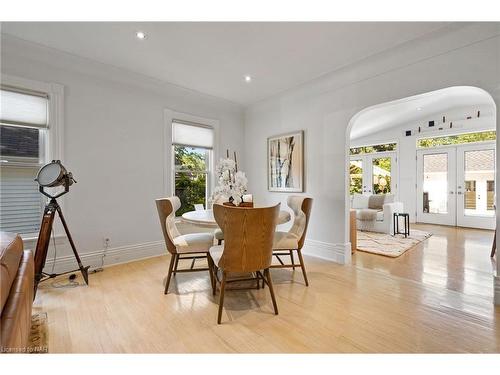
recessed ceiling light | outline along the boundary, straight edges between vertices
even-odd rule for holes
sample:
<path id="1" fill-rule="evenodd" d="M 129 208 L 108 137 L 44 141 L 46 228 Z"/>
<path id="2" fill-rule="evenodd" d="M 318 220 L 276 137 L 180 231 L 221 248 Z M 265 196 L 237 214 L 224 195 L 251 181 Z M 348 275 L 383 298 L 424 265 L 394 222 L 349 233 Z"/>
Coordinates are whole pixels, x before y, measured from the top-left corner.
<path id="1" fill-rule="evenodd" d="M 247 74 L 244 78 L 246 83 L 247 82 L 248 83 L 252 81 L 252 77 L 248 75 Z"/>
<path id="2" fill-rule="evenodd" d="M 423 109 L 421 107 L 417 107 L 417 111 L 421 111 Z"/>
<path id="3" fill-rule="evenodd" d="M 146 34 L 145 33 L 141 31 L 137 31 L 136 33 L 136 37 L 141 40 L 144 40 L 146 38 Z"/>

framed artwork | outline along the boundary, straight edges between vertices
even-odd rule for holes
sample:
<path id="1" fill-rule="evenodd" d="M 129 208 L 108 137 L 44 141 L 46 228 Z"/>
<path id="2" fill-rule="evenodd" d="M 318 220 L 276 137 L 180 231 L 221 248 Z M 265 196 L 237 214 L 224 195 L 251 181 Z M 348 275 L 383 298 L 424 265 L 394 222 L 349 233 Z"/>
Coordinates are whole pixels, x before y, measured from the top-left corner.
<path id="1" fill-rule="evenodd" d="M 298 132 L 289 133 L 268 138 L 268 190 L 278 192 L 303 192 L 303 182 L 304 168 L 303 151 L 304 147 L 303 143 L 304 131 L 296 131 Z"/>

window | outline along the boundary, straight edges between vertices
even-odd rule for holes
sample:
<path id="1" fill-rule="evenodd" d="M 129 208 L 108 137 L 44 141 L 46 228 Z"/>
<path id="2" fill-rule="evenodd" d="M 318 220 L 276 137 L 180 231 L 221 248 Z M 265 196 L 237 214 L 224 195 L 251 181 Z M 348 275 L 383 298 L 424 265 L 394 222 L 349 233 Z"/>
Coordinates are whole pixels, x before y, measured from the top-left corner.
<path id="1" fill-rule="evenodd" d="M 482 132 L 470 133 L 463 134 L 421 139 L 417 140 L 417 148 L 426 148 L 443 146 L 460 144 L 477 142 L 490 141 L 496 139 L 496 131 L 486 131 Z"/>
<path id="2" fill-rule="evenodd" d="M 387 194 L 391 193 L 391 185 L 392 157 L 382 157 L 380 158 L 372 158 L 372 169 L 373 182 L 372 190 L 374 194 Z"/>
<path id="3" fill-rule="evenodd" d="M 395 143 L 389 143 L 387 144 L 383 144 L 367 146 L 356 147 L 350 148 L 350 155 L 356 155 L 370 153 L 383 152 L 392 151 L 396 151 L 397 144 Z"/>
<path id="4" fill-rule="evenodd" d="M 25 234 L 30 234 L 38 232 L 42 209 L 43 200 L 34 179 L 39 168 L 46 160 L 46 148 L 48 133 L 48 111 L 49 99 L 46 93 L 24 90 L 8 86 L 2 86 L 0 92 L 0 196 L 0 230 Z"/>
<path id="5" fill-rule="evenodd" d="M 359 159 L 354 160 L 350 160 L 350 195 L 356 194 L 362 194 L 363 190 L 362 188 L 363 178 L 363 160 Z"/>
<path id="6" fill-rule="evenodd" d="M 194 204 L 203 204 L 206 208 L 207 200 L 209 193 L 209 186 L 210 172 L 212 168 L 212 152 L 214 141 L 214 132 L 212 128 L 204 125 L 177 120 L 173 120 L 172 125 L 172 144 L 174 180 L 174 194 L 180 198 L 181 204 L 181 208 L 177 211 L 177 215 L 181 215 L 185 212 L 194 210 Z"/>

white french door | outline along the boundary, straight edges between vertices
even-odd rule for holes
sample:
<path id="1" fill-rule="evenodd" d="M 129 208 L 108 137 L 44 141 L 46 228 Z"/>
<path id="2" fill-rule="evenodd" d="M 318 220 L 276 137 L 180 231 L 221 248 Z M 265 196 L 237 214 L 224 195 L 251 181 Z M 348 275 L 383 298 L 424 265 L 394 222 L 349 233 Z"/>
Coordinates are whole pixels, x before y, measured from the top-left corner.
<path id="1" fill-rule="evenodd" d="M 482 144 L 450 146 L 417 151 L 417 222 L 488 229 L 495 229 L 494 197 L 495 193 L 495 143 L 486 142 Z"/>
<path id="2" fill-rule="evenodd" d="M 457 147 L 457 226 L 491 229 L 495 229 L 495 212 L 494 208 L 495 186 L 495 144 L 483 144 L 485 145 L 468 146 L 470 145 Z"/>
<path id="3" fill-rule="evenodd" d="M 395 152 L 376 152 L 378 153 L 351 156 L 350 160 L 351 170 L 351 186 L 357 186 L 354 190 L 351 187 L 351 192 L 355 192 L 368 195 L 373 194 L 396 194 L 397 186 L 397 158 Z"/>

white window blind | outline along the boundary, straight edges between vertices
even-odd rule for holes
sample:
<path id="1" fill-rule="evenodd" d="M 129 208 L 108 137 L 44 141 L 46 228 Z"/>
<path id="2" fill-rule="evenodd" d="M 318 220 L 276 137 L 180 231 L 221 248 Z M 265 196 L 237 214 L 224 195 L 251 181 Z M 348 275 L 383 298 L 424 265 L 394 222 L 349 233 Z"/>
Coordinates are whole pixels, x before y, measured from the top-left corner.
<path id="1" fill-rule="evenodd" d="M 214 144 L 214 132 L 212 128 L 206 126 L 175 120 L 172 122 L 172 143 L 175 145 L 182 145 L 194 147 L 199 147 L 208 149 L 212 149 Z"/>
<path id="2" fill-rule="evenodd" d="M 3 124 L 20 125 L 24 125 L 32 127 L 47 127 L 48 121 L 48 96 L 41 93 L 28 93 L 13 91 L 2 88 L 0 91 L 0 120 Z"/>
<path id="3" fill-rule="evenodd" d="M 0 230 L 24 234 L 33 234 L 38 231 L 43 207 L 43 199 L 38 190 L 38 186 L 34 179 L 38 170 L 45 160 L 44 155 L 44 146 L 48 129 L 48 95 L 32 91 L 1 86 L 0 95 Z"/>
<path id="4" fill-rule="evenodd" d="M 38 231 L 41 215 L 42 206 L 41 195 L 38 190 L 38 184 L 33 180 L 39 167 L 2 167 L 0 173 L 1 182 L 0 185 L 0 227 L 2 231 L 6 231 L 18 233 L 33 233 Z"/>

